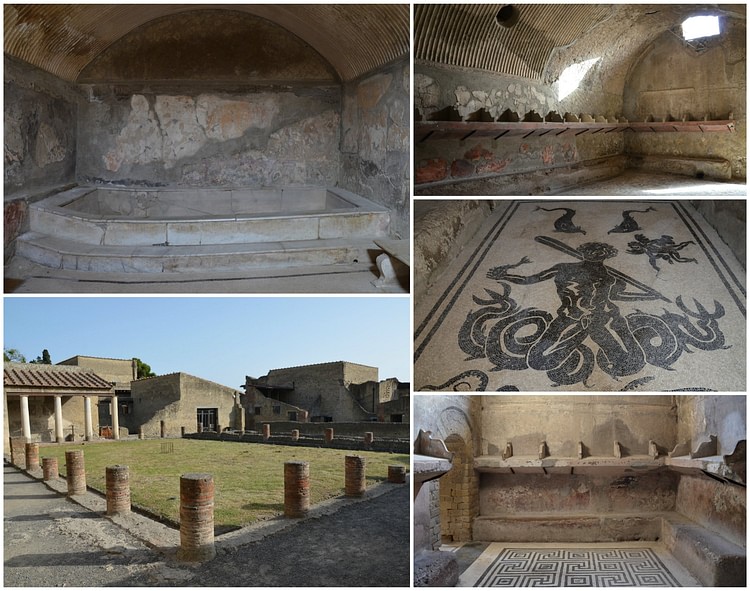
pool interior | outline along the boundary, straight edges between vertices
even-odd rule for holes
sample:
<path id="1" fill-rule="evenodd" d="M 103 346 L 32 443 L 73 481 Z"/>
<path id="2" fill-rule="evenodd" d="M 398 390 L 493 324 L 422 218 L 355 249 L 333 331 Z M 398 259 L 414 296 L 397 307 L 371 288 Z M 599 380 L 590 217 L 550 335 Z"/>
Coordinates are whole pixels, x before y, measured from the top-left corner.
<path id="1" fill-rule="evenodd" d="M 137 219 L 162 219 L 180 217 L 203 217 L 275 214 L 306 214 L 353 210 L 359 206 L 325 188 L 195 189 L 151 189 L 147 190 L 95 188 L 86 194 L 61 206 L 66 209 L 83 214 L 106 217 Z"/>

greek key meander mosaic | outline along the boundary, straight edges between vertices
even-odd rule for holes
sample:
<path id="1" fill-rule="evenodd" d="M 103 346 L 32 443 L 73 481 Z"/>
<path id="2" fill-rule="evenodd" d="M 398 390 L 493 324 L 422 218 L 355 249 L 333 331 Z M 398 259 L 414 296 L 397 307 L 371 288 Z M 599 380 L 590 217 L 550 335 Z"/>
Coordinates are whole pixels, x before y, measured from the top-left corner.
<path id="1" fill-rule="evenodd" d="M 674 587 L 681 585 L 650 548 L 628 549 L 574 550 L 521 549 L 505 548 L 477 581 L 476 586 L 485 587 L 608 587 L 631 586 Z"/>

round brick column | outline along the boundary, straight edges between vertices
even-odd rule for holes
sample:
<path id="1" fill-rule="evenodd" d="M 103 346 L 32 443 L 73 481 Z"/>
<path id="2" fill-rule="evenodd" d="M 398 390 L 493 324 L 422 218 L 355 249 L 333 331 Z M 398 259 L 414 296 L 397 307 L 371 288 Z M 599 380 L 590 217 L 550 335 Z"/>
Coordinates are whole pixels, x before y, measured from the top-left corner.
<path id="1" fill-rule="evenodd" d="M 334 437 L 334 429 L 332 428 L 325 428 L 324 430 L 324 434 L 326 443 L 330 443 L 333 441 Z"/>
<path id="2" fill-rule="evenodd" d="M 184 437 L 186 432 L 186 428 L 185 426 L 181 426 L 181 437 Z"/>
<path id="3" fill-rule="evenodd" d="M 25 448 L 25 457 L 26 469 L 27 471 L 38 470 L 40 469 L 39 456 L 39 443 L 26 443 Z"/>
<path id="4" fill-rule="evenodd" d="M 160 437 L 165 439 L 166 435 L 166 423 L 163 419 L 160 422 Z"/>
<path id="5" fill-rule="evenodd" d="M 364 435 L 364 444 L 368 446 L 372 444 L 374 439 L 374 435 L 373 432 L 365 432 Z"/>
<path id="6" fill-rule="evenodd" d="M 86 478 L 84 456 L 83 450 L 65 451 L 66 465 L 66 473 L 68 496 L 72 496 L 78 494 L 82 494 L 86 492 Z"/>
<path id="7" fill-rule="evenodd" d="M 286 517 L 297 518 L 303 517 L 307 515 L 310 506 L 309 473 L 309 463 L 304 461 L 289 461 L 284 463 L 284 513 Z"/>
<path id="8" fill-rule="evenodd" d="M 406 467 L 401 465 L 388 465 L 388 474 L 387 478 L 388 482 L 395 483 L 405 483 Z"/>
<path id="9" fill-rule="evenodd" d="M 262 425 L 262 436 L 264 441 L 266 441 L 270 438 L 271 432 L 271 428 L 270 424 L 266 424 L 268 423 Z"/>
<path id="10" fill-rule="evenodd" d="M 129 470 L 128 466 L 122 465 L 107 466 L 105 471 L 106 477 L 106 489 L 107 515 L 116 515 L 129 513 L 131 509 L 131 503 L 129 481 Z"/>
<path id="11" fill-rule="evenodd" d="M 180 547 L 179 558 L 186 561 L 202 561 L 212 559 L 216 554 L 214 540 L 214 482 L 211 474 L 184 474 L 180 478 Z"/>
<path id="12" fill-rule="evenodd" d="M 42 457 L 43 480 L 45 481 L 54 480 L 59 478 L 58 462 L 57 458 L 51 457 Z"/>
<path id="13" fill-rule="evenodd" d="M 364 495 L 366 489 L 365 468 L 365 458 L 360 456 L 345 456 L 345 496 L 360 496 Z"/>
<path id="14" fill-rule="evenodd" d="M 292 441 L 296 441 L 295 442 L 299 440 L 299 430 L 295 429 L 291 431 L 291 437 Z"/>
<path id="15" fill-rule="evenodd" d="M 143 427 L 141 425 L 139 428 L 138 438 L 141 440 L 143 440 L 145 439 Z"/>

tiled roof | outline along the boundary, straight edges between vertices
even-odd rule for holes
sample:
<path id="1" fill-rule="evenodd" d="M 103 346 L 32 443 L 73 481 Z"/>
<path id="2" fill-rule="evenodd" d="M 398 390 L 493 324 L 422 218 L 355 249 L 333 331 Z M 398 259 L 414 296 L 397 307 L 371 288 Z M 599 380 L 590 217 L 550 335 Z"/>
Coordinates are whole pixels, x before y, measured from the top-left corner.
<path id="1" fill-rule="evenodd" d="M 13 387 L 51 389 L 72 389 L 111 390 L 111 384 L 90 370 L 74 366 L 66 366 L 8 363 L 4 363 L 4 387 Z"/>

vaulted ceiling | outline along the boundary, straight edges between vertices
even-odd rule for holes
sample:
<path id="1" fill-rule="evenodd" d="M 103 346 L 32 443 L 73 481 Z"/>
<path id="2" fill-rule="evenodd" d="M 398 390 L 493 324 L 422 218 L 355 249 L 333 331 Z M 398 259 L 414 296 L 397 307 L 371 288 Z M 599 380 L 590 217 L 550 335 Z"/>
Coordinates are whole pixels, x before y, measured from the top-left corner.
<path id="1" fill-rule="evenodd" d="M 409 4 L 360 5 L 338 4 L 270 5 L 171 4 L 107 5 L 85 5 L 38 4 L 34 5 L 4 5 L 4 52 L 68 81 L 76 81 L 83 69 L 119 40 L 147 23 L 173 15 L 199 10 L 225 10 L 238 11 L 266 19 L 294 34 L 320 54 L 333 68 L 341 80 L 352 80 L 409 53 Z M 210 27 L 212 23 L 208 19 L 205 26 Z"/>
<path id="2" fill-rule="evenodd" d="M 415 4 L 415 61 L 419 63 L 453 66 L 522 77 L 552 83 L 567 65 L 593 57 L 602 57 L 602 66 L 625 72 L 646 46 L 666 31 L 674 29 L 689 15 L 709 13 L 744 20 L 747 11 L 744 4 L 699 5 L 637 4 L 558 4 Z M 496 16 L 501 8 L 517 7 L 517 22 L 510 28 L 497 23 Z"/>

